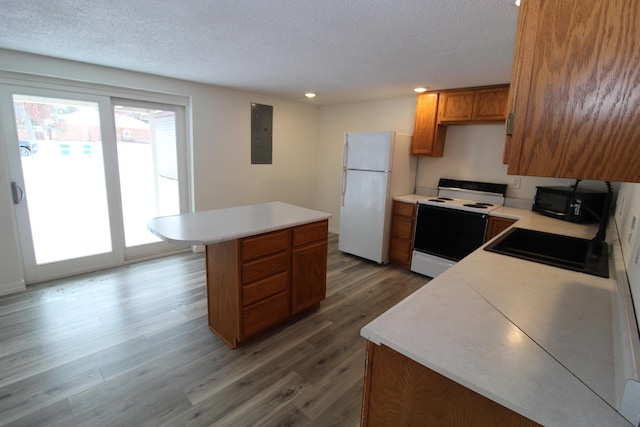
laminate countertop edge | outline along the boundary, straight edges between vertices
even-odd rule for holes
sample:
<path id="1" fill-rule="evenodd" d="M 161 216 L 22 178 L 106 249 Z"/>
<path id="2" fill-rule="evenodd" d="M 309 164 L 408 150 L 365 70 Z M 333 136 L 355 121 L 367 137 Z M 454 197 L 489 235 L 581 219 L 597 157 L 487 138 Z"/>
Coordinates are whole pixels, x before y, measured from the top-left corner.
<path id="1" fill-rule="evenodd" d="M 194 245 L 207 245 L 297 226 L 329 219 L 332 215 L 327 213 L 280 202 L 265 203 L 204 211 L 170 216 L 157 217 L 148 221 L 147 228 L 155 235 L 166 241 Z"/>

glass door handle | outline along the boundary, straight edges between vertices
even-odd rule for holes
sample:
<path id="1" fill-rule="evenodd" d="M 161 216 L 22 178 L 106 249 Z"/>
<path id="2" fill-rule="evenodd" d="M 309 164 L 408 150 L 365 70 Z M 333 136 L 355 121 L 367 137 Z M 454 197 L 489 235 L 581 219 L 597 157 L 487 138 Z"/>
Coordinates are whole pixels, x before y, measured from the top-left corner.
<path id="1" fill-rule="evenodd" d="M 15 181 L 11 181 L 11 190 L 14 204 L 18 204 L 23 200 L 24 196 L 24 191 Z"/>

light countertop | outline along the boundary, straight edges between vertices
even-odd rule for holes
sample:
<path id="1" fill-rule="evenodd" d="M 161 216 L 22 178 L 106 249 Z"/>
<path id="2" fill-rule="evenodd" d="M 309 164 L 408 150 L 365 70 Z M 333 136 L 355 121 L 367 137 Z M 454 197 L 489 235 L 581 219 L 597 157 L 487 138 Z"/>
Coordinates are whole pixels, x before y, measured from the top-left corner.
<path id="1" fill-rule="evenodd" d="M 331 214 L 300 207 L 281 202 L 266 203 L 213 210 L 185 214 L 153 218 L 147 224 L 148 229 L 154 234 L 165 240 L 189 244 L 210 244 L 249 236 L 324 220 L 330 218 Z"/>
<path id="2" fill-rule="evenodd" d="M 395 200 L 407 203 L 412 203 L 416 204 L 418 201 L 423 200 L 434 198 L 434 197 L 418 195 L 414 194 L 406 194 L 408 195 L 395 196 L 394 199 Z"/>
<path id="3" fill-rule="evenodd" d="M 631 426 L 614 408 L 614 363 L 612 329 L 612 294 L 616 285 L 615 278 L 607 279 L 544 265 L 486 251 L 480 248 L 363 328 L 360 335 L 377 344 L 383 344 L 469 388 L 545 426 Z M 592 239 L 597 229 L 595 225 L 583 226 L 545 217 L 527 210 L 501 207 L 490 214 L 519 220 L 514 226 Z M 610 253 L 620 253 L 613 247 L 619 247 L 614 226 L 608 229 Z M 620 267 L 622 261 L 611 256 L 610 263 L 613 270 Z"/>

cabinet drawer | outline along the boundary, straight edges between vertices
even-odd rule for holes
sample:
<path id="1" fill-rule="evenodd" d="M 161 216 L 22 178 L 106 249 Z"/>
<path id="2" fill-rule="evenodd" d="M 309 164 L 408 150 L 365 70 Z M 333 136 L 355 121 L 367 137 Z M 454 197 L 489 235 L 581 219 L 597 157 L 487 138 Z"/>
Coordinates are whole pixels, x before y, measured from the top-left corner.
<path id="1" fill-rule="evenodd" d="M 413 225 L 414 223 L 413 218 L 410 218 L 398 216 L 394 216 L 392 223 L 392 235 L 409 240 L 411 240 L 413 235 Z"/>
<path id="2" fill-rule="evenodd" d="M 399 202 L 395 201 L 393 205 L 393 214 L 401 216 L 409 217 L 414 218 L 416 210 L 416 205 L 411 203 Z"/>
<path id="3" fill-rule="evenodd" d="M 328 221 L 327 220 L 295 227 L 293 230 L 293 245 L 298 246 L 318 241 L 326 240 L 328 232 Z"/>
<path id="4" fill-rule="evenodd" d="M 290 252 L 283 252 L 278 254 L 258 259 L 258 260 L 242 265 L 242 284 L 248 284 L 252 282 L 272 276 L 279 273 L 288 271 L 290 262 Z"/>
<path id="5" fill-rule="evenodd" d="M 289 275 L 287 271 L 242 287 L 242 305 L 245 307 L 270 296 L 287 290 L 289 283 Z"/>
<path id="6" fill-rule="evenodd" d="M 282 292 L 243 309 L 242 328 L 242 336 L 245 338 L 283 321 L 289 317 L 289 292 Z"/>
<path id="7" fill-rule="evenodd" d="M 288 249 L 290 239 L 289 234 L 289 230 L 281 230 L 252 237 L 241 239 L 241 257 L 242 261 L 248 261 L 263 256 L 279 252 Z"/>

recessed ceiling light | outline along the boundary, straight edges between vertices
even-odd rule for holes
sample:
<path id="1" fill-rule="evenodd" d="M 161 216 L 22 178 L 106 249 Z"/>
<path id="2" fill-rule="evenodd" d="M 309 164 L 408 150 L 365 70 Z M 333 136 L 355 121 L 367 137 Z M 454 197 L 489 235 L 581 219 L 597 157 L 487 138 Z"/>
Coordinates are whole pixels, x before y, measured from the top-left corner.
<path id="1" fill-rule="evenodd" d="M 428 90 L 428 88 L 426 87 L 418 87 L 413 90 L 418 93 L 422 93 Z"/>
<path id="2" fill-rule="evenodd" d="M 515 0 L 515 5 L 519 7 L 521 2 L 521 0 Z"/>
<path id="3" fill-rule="evenodd" d="M 304 95 L 308 98 L 312 98 L 316 97 L 316 94 L 312 92 L 309 92 Z"/>

